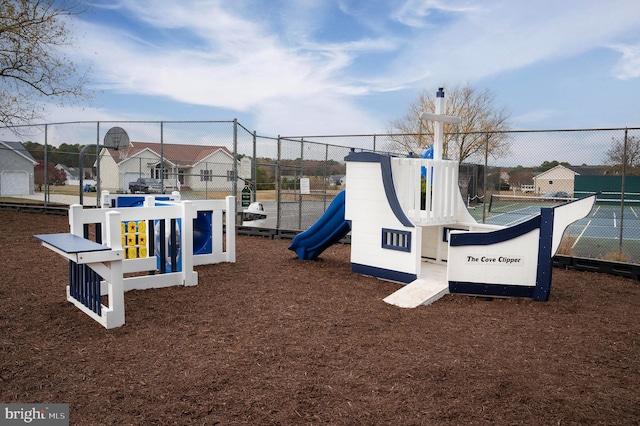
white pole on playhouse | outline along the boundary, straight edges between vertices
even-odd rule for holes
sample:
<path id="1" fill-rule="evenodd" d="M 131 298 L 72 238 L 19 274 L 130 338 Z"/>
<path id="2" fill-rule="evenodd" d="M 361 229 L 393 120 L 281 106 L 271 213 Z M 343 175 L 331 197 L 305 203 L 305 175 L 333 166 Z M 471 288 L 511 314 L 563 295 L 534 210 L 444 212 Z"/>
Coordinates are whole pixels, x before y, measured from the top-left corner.
<path id="1" fill-rule="evenodd" d="M 434 123 L 434 144 L 433 157 L 435 161 L 442 160 L 443 143 L 444 129 L 444 122 L 439 120 Z M 435 111 L 434 110 L 435 114 L 439 116 L 444 115 L 445 108 L 444 99 L 444 92 L 443 88 L 439 88 L 437 93 L 434 107 Z"/>
<path id="2" fill-rule="evenodd" d="M 434 108 L 434 113 L 432 114 L 425 111 L 420 114 L 420 120 L 425 119 L 435 121 L 434 130 L 433 159 L 437 161 L 442 159 L 444 136 L 444 123 L 459 124 L 462 120 L 458 117 L 444 115 L 445 110 L 444 89 L 439 87 L 436 97 Z"/>

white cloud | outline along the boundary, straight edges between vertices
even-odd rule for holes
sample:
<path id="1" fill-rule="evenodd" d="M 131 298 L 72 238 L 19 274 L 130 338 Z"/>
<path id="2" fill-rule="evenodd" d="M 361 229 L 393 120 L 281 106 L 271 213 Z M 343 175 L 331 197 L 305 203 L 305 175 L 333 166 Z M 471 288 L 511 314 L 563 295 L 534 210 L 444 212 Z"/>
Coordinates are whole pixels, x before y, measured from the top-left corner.
<path id="1" fill-rule="evenodd" d="M 640 2 L 601 2 L 597 0 L 520 2 L 516 5 L 510 0 L 475 2 L 463 0 L 407 0 L 391 13 L 387 2 L 361 4 L 345 0 L 334 3 L 285 0 L 266 4 L 260 1 L 240 0 L 233 2 L 194 0 L 121 0 L 106 5 L 118 9 L 127 17 L 127 27 L 115 19 L 80 22 L 82 60 L 93 61 L 96 78 L 93 85 L 107 92 L 154 96 L 174 100 L 184 105 L 198 105 L 242 112 L 257 117 L 256 129 L 278 133 L 310 133 L 321 122 L 325 133 L 374 131 L 387 125 L 374 120 L 363 108 L 364 95 L 383 96 L 384 92 L 415 88 L 444 83 L 475 82 L 485 77 L 524 68 L 536 63 L 574 56 L 602 46 L 612 46 L 623 55 L 614 71 L 617 78 L 628 79 L 638 77 L 638 45 L 622 44 L 618 38 L 639 27 Z M 340 11 L 360 25 L 356 33 L 342 27 L 340 38 L 322 37 L 333 30 L 331 16 Z M 522 120 L 545 120 L 543 107 Z M 403 27 L 404 31 L 390 34 L 390 28 Z M 374 17 L 370 11 L 380 9 Z"/>
<path id="2" fill-rule="evenodd" d="M 267 134 L 276 134 L 293 136 L 298 135 L 354 134 L 354 129 L 366 129 L 372 132 L 382 132 L 385 123 L 381 123 L 372 116 L 368 116 L 365 111 L 352 104 L 341 99 L 330 96 L 310 98 L 304 102 L 290 99 L 278 99 L 269 103 L 268 107 L 260 110 L 256 115 L 256 127 Z"/>
<path id="3" fill-rule="evenodd" d="M 130 94 L 158 96 L 175 100 L 184 104 L 207 106 L 252 113 L 263 126 L 263 131 L 274 129 L 273 123 L 288 122 L 275 131 L 281 133 L 285 128 L 302 131 L 301 122 L 321 132 L 327 132 L 327 122 L 332 124 L 332 133 L 340 129 L 351 133 L 357 124 L 371 130 L 371 122 L 354 105 L 350 98 L 378 90 L 380 82 L 348 74 L 347 70 L 362 52 L 385 52 L 395 50 L 397 41 L 392 38 L 372 38 L 365 35 L 343 43 L 318 43 L 303 35 L 292 45 L 283 43 L 282 37 L 266 26 L 230 14 L 231 10 L 208 3 L 205 9 L 202 2 L 154 2 L 152 7 L 145 2 L 125 0 L 120 3 L 130 17 L 159 29 L 179 28 L 197 40 L 193 48 L 173 47 L 170 36 L 167 41 L 151 35 L 147 39 L 126 28 L 113 28 L 87 22 L 83 24 L 82 52 L 89 55 L 85 59 L 93 61 L 97 77 L 94 85 L 101 90 Z M 306 10 L 299 5 L 291 14 L 312 16 L 313 6 Z M 341 125 L 328 117 L 339 112 L 348 119 Z M 301 31 L 299 26 L 293 25 L 295 32 Z"/>
<path id="4" fill-rule="evenodd" d="M 188 19 L 189 14 L 173 2 L 162 13 L 152 14 L 149 8 L 139 6 L 133 10 L 140 13 L 140 19 L 162 27 L 183 25 L 206 41 L 206 45 L 195 49 L 172 50 L 172 46 L 153 46 L 123 31 L 115 31 L 88 23 L 84 30 L 87 35 L 83 38 L 84 52 L 96 52 L 92 59 L 96 64 L 101 88 L 136 93 L 167 96 L 185 103 L 224 107 L 243 110 L 281 96 L 304 98 L 320 95 L 325 92 L 354 94 L 363 92 L 360 86 L 350 87 L 349 78 L 343 81 L 336 79 L 352 62 L 359 52 L 388 50 L 394 47 L 389 40 L 366 38 L 342 44 L 336 43 L 325 45 L 304 41 L 293 47 L 282 46 L 275 35 L 265 32 L 251 23 L 228 15 L 221 10 L 196 15 L 194 19 Z"/>
<path id="5" fill-rule="evenodd" d="M 119 125 L 125 128 L 132 140 L 159 140 L 159 124 L 127 122 L 148 119 L 144 114 L 125 116 L 120 111 L 112 112 L 101 108 L 87 107 L 61 107 L 55 103 L 42 104 L 47 125 L 40 125 L 21 128 L 18 135 L 13 135 L 12 139 L 18 137 L 23 141 L 32 141 L 44 144 L 46 140 L 49 145 L 58 146 L 63 143 L 70 144 L 93 144 L 97 141 L 103 142 L 104 135 L 111 127 Z M 116 124 L 126 120 L 127 124 Z"/>
<path id="6" fill-rule="evenodd" d="M 460 14 L 476 10 L 477 6 L 472 2 L 464 0 L 406 0 L 404 4 L 393 13 L 391 17 L 401 23 L 410 27 L 424 27 L 428 25 L 428 20 L 429 16 L 436 12 L 453 13 Z"/>
<path id="7" fill-rule="evenodd" d="M 627 80 L 640 77 L 640 43 L 633 45 L 618 45 L 612 46 L 613 49 L 621 53 L 622 57 L 618 63 L 615 66 L 613 70 L 613 75 L 617 78 L 623 80 Z"/>
<path id="8" fill-rule="evenodd" d="M 511 118 L 511 122 L 529 126 L 534 125 L 544 121 L 558 114 L 559 110 L 549 109 L 544 109 L 540 110 L 532 111 Z"/>
<path id="9" fill-rule="evenodd" d="M 425 28 L 416 30 L 416 37 L 396 59 L 395 69 L 406 76 L 428 72 L 432 79 L 445 78 L 450 81 L 475 81 L 488 76 L 525 67 L 539 62 L 570 57 L 602 46 L 639 27 L 640 2 L 602 2 L 594 0 L 575 2 L 557 2 L 549 0 L 533 2 L 496 1 L 482 3 L 482 7 L 458 9 L 457 18 L 441 29 Z M 417 16 L 424 14 L 425 7 L 437 7 L 439 2 L 411 0 L 404 4 L 403 8 L 408 9 L 410 5 Z"/>

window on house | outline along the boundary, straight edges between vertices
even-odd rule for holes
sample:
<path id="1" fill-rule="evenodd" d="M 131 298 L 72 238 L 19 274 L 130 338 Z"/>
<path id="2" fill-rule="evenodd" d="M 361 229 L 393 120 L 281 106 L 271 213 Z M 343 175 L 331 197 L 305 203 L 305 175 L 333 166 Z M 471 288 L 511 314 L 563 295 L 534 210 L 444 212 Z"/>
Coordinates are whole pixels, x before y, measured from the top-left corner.
<path id="1" fill-rule="evenodd" d="M 551 185 L 553 184 L 553 180 L 549 180 L 548 182 L 550 186 Z"/>
<path id="2" fill-rule="evenodd" d="M 200 171 L 200 180 L 203 181 L 212 181 L 212 170 L 205 169 Z"/>
<path id="3" fill-rule="evenodd" d="M 167 180 L 168 178 L 169 171 L 166 169 L 161 169 L 161 167 L 160 166 L 156 166 L 153 171 L 152 173 L 154 178 Z"/>
<path id="4" fill-rule="evenodd" d="M 227 170 L 227 181 L 234 181 L 234 170 Z"/>
<path id="5" fill-rule="evenodd" d="M 411 248 L 411 233 L 408 231 L 404 231 L 382 228 L 382 248 L 401 251 L 410 252 Z"/>

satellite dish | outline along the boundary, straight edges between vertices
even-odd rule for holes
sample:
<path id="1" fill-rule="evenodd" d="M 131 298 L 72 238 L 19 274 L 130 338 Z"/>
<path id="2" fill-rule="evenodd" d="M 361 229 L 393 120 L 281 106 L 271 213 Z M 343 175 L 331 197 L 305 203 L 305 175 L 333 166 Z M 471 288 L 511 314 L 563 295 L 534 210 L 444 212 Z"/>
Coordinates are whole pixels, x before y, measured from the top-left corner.
<path id="1" fill-rule="evenodd" d="M 120 127 L 113 127 L 106 132 L 104 139 L 104 146 L 110 149 L 119 150 L 129 146 L 130 140 L 128 135 L 125 130 Z"/>

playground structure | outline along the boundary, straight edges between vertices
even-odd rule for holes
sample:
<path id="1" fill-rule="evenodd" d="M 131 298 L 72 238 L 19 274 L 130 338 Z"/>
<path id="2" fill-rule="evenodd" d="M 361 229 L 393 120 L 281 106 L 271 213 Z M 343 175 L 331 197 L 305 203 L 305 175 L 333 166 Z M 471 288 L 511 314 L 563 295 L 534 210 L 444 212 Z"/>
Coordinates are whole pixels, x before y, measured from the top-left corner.
<path id="1" fill-rule="evenodd" d="M 179 194 L 149 196 L 114 194 L 102 191 L 102 209 L 85 209 L 80 205 L 71 205 L 69 211 L 70 233 L 35 235 L 43 245 L 69 260 L 69 282 L 67 288 L 67 299 L 82 311 L 108 329 L 125 325 L 124 293 L 128 291 L 175 286 L 193 286 L 198 284 L 198 276 L 193 266 L 226 262 L 235 262 L 235 197 L 228 196 L 223 200 L 204 200 L 182 201 Z M 90 240 L 90 225 L 94 225 L 94 240 Z"/>
<path id="2" fill-rule="evenodd" d="M 433 302 L 449 292 L 490 297 L 524 297 L 543 301 L 548 299 L 551 282 L 552 258 L 558 248 L 566 227 L 589 214 L 595 200 L 595 195 L 550 208 L 541 209 L 540 214 L 522 223 L 509 227 L 478 223 L 468 212 L 458 186 L 458 162 L 442 158 L 444 123 L 459 123 L 459 118 L 444 115 L 444 92 L 441 88 L 436 95 L 435 114 L 423 113 L 421 119 L 435 120 L 433 153 L 425 158 L 399 158 L 368 152 L 353 152 L 346 157 L 347 190 L 316 224 L 296 237 L 289 248 L 295 251 L 300 259 L 315 259 L 325 249 L 345 235 L 351 232 L 351 264 L 354 272 L 400 283 L 406 285 L 383 300 L 388 303 L 403 307 L 412 307 Z"/>

